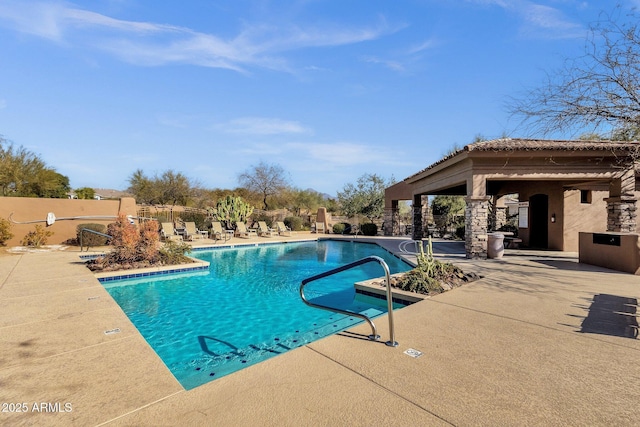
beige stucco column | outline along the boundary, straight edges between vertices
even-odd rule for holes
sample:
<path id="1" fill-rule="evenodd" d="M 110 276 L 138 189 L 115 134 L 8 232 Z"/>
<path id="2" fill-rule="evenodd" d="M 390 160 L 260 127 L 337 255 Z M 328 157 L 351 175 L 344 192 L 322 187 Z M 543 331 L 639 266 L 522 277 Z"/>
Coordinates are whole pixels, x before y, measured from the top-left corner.
<path id="1" fill-rule="evenodd" d="M 604 200 L 607 202 L 607 231 L 634 233 L 637 231 L 637 200 L 634 193 L 635 187 L 635 173 L 632 167 L 624 171 L 619 178 L 614 179 L 611 183 L 610 192 L 610 197 Z"/>

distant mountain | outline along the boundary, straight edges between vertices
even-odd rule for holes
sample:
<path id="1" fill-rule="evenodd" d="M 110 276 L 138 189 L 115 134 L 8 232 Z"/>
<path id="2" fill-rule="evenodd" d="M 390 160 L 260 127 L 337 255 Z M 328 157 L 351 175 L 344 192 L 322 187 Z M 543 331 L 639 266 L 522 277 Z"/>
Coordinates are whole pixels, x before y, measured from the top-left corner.
<path id="1" fill-rule="evenodd" d="M 133 195 L 124 191 L 109 189 L 97 188 L 93 188 L 96 195 L 103 199 L 118 199 L 124 197 L 133 197 Z"/>

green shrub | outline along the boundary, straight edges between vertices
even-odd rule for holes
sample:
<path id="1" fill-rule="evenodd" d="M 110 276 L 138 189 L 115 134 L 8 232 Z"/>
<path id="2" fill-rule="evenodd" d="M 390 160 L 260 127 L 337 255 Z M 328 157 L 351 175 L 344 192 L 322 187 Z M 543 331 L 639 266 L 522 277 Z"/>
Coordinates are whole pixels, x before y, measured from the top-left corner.
<path id="1" fill-rule="evenodd" d="M 76 230 L 77 240 L 78 244 L 82 243 L 83 245 L 88 247 L 95 246 L 103 246 L 107 244 L 108 238 L 103 236 L 98 235 L 87 231 L 83 232 L 81 231 L 84 229 L 90 230 L 104 234 L 108 231 L 106 226 L 102 224 L 92 223 L 85 223 L 77 226 Z"/>
<path id="2" fill-rule="evenodd" d="M 0 246 L 5 246 L 7 241 L 11 239 L 14 235 L 11 231 L 12 224 L 9 220 L 2 218 L 0 218 Z"/>
<path id="3" fill-rule="evenodd" d="M 463 240 L 465 239 L 465 225 L 459 225 L 456 227 L 455 234 L 456 238 Z"/>
<path id="4" fill-rule="evenodd" d="M 35 230 L 28 233 L 21 241 L 21 245 L 25 246 L 34 247 L 39 247 L 47 243 L 47 239 L 54 234 L 51 230 L 46 230 L 39 224 L 35 226 Z"/>
<path id="5" fill-rule="evenodd" d="M 211 225 L 211 217 L 203 213 L 197 212 L 192 212 L 186 211 L 179 214 L 180 219 L 184 222 L 194 222 L 198 230 L 204 230 L 208 229 Z"/>
<path id="6" fill-rule="evenodd" d="M 185 255 L 191 252 L 191 246 L 183 242 L 173 241 L 167 241 L 162 246 L 159 251 L 160 258 L 162 263 L 166 265 L 173 265 L 188 262 L 192 261 Z"/>
<path id="7" fill-rule="evenodd" d="M 303 228 L 303 222 L 302 218 L 294 216 L 290 216 L 292 217 L 286 217 L 284 220 L 285 225 L 291 229 L 293 231 L 301 231 Z"/>
<path id="8" fill-rule="evenodd" d="M 360 226 L 360 229 L 363 235 L 370 236 L 374 236 L 377 234 L 378 228 L 376 224 L 374 223 L 365 223 Z"/>
<path id="9" fill-rule="evenodd" d="M 273 220 L 270 216 L 265 213 L 258 213 L 260 214 L 250 216 L 254 222 L 263 221 L 267 224 L 268 227 L 272 227 Z"/>
<path id="10" fill-rule="evenodd" d="M 343 223 L 337 223 L 333 225 L 333 233 L 336 234 L 343 234 L 345 230 L 345 224 Z"/>

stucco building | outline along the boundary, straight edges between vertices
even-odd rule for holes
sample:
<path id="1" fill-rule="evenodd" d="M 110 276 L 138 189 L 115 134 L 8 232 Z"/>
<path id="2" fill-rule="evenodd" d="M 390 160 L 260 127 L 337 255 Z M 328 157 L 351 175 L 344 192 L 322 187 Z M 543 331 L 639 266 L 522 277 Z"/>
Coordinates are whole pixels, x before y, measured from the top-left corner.
<path id="1" fill-rule="evenodd" d="M 441 195 L 465 195 L 465 239 L 466 253 L 468 258 L 487 257 L 487 234 L 497 219 L 489 217 L 496 214 L 495 202 L 505 195 L 518 194 L 519 205 L 518 234 L 523 246 L 566 251 L 578 251 L 579 231 L 636 233 L 637 229 L 636 213 L 639 185 L 637 163 L 640 153 L 640 142 L 567 141 L 506 138 L 470 144 L 387 189 L 385 193 L 385 235 L 396 234 L 396 213 L 399 200 L 413 201 L 413 239 L 422 239 L 425 227 L 424 217 L 428 196 Z"/>

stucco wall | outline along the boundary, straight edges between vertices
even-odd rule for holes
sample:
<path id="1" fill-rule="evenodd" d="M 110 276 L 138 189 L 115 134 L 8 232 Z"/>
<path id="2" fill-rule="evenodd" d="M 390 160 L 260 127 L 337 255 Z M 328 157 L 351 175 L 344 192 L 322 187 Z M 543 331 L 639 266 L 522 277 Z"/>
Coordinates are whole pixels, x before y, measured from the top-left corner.
<path id="1" fill-rule="evenodd" d="M 564 216 L 563 212 L 564 194 L 561 184 L 557 182 L 533 182 L 526 183 L 520 187 L 519 200 L 523 202 L 529 201 L 530 197 L 537 194 L 543 194 L 548 196 L 548 214 L 546 218 L 548 229 L 548 249 L 557 250 L 563 250 L 564 242 L 562 227 Z M 529 213 L 529 228 L 519 228 L 519 236 L 523 241 L 523 246 L 529 246 L 531 225 L 533 219 L 530 208 Z M 555 224 L 551 222 L 551 214 L 555 214 L 556 219 Z"/>
<path id="2" fill-rule="evenodd" d="M 579 262 L 589 264 L 595 265 L 639 275 L 640 273 L 640 236 L 636 233 L 601 233 L 605 236 L 616 236 L 619 238 L 620 246 L 594 243 L 593 233 L 579 233 Z"/>
<path id="3" fill-rule="evenodd" d="M 564 251 L 574 252 L 578 252 L 579 248 L 579 232 L 590 232 L 601 233 L 606 231 L 607 227 L 607 205 L 604 199 L 608 197 L 608 191 L 591 191 L 591 203 L 580 203 L 580 190 L 571 190 L 564 193 Z"/>
<path id="4" fill-rule="evenodd" d="M 136 216 L 136 204 L 134 198 L 123 198 L 119 200 L 89 200 L 0 197 L 0 217 L 6 219 L 13 213 L 12 219 L 18 222 L 23 222 L 39 220 L 41 222 L 28 224 L 12 224 L 12 232 L 15 236 L 7 242 L 7 246 L 18 246 L 26 234 L 35 229 L 35 225 L 40 224 L 55 234 L 48 239 L 48 244 L 61 244 L 68 240 L 76 237 L 76 226 L 83 223 L 98 223 L 106 225 L 114 221 L 113 219 L 103 220 L 89 219 L 57 220 L 53 225 L 46 227 L 46 217 L 49 212 L 55 213 L 56 218 L 91 216 L 109 216 L 116 217 L 119 213 Z"/>

